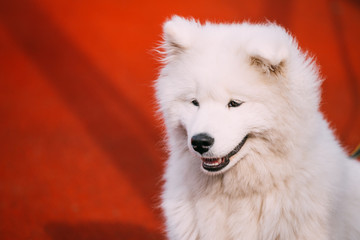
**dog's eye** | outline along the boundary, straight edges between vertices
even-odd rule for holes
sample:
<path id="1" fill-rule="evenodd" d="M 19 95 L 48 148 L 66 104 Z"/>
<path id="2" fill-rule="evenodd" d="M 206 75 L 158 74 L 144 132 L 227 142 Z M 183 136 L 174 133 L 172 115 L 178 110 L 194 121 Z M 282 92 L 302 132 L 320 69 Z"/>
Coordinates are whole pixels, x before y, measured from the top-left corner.
<path id="1" fill-rule="evenodd" d="M 228 104 L 226 105 L 230 108 L 235 107 L 239 107 L 243 102 L 239 100 L 230 100 Z"/>
<path id="2" fill-rule="evenodd" d="M 193 105 L 198 107 L 199 106 L 199 102 L 195 99 L 194 100 L 193 99 L 191 103 L 193 104 Z"/>

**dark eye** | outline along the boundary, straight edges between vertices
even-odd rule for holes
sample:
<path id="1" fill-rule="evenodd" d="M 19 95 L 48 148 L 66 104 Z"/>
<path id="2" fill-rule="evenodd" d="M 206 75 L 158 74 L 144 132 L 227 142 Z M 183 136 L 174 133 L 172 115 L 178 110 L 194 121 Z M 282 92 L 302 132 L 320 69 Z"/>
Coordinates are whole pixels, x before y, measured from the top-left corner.
<path id="1" fill-rule="evenodd" d="M 193 99 L 191 103 L 193 104 L 193 105 L 198 107 L 199 106 L 199 102 L 195 99 L 194 100 Z"/>
<path id="2" fill-rule="evenodd" d="M 228 104 L 226 105 L 230 108 L 235 107 L 239 107 L 243 102 L 239 100 L 230 100 Z"/>

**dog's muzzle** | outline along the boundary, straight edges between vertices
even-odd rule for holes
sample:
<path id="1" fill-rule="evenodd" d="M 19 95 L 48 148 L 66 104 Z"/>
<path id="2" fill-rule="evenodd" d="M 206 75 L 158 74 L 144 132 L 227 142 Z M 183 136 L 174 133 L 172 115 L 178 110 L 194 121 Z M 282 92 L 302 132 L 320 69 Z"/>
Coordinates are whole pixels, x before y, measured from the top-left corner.
<path id="1" fill-rule="evenodd" d="M 248 138 L 249 135 L 246 135 L 236 147 L 225 156 L 218 158 L 201 158 L 202 162 L 202 166 L 204 170 L 211 172 L 216 172 L 221 170 L 227 166 L 230 163 L 231 157 L 238 153 L 245 143 Z"/>

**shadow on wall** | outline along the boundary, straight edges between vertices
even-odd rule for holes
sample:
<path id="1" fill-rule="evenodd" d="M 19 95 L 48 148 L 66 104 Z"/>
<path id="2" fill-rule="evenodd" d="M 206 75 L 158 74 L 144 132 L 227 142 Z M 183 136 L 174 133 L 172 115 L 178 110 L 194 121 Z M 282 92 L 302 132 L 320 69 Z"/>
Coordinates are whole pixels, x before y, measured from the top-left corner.
<path id="1" fill-rule="evenodd" d="M 160 240 L 165 238 L 162 234 L 146 229 L 142 226 L 120 223 L 110 223 L 90 222 L 75 224 L 59 223 L 55 222 L 47 224 L 44 228 L 45 232 L 54 240 L 119 240 Z"/>

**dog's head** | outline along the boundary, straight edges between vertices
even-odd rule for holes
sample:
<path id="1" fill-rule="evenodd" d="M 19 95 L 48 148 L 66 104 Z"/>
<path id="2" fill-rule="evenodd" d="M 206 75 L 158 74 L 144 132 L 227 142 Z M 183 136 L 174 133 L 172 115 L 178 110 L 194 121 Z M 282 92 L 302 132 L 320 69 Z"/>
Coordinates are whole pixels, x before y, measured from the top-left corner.
<path id="1" fill-rule="evenodd" d="M 164 66 L 156 83 L 157 98 L 164 117 L 172 150 L 181 149 L 186 144 L 186 150 L 194 154 L 200 161 L 202 168 L 206 173 L 213 174 L 223 173 L 231 168 L 251 151 L 260 151 L 264 144 L 281 151 L 282 146 L 269 146 L 281 143 L 281 134 L 290 134 L 294 125 L 301 125 L 303 112 L 312 113 L 317 110 L 319 99 L 318 84 L 316 70 L 298 49 L 295 41 L 285 30 L 275 24 L 253 25 L 248 23 L 227 25 L 206 23 L 202 25 L 193 20 L 188 20 L 175 16 L 164 24 Z"/>

